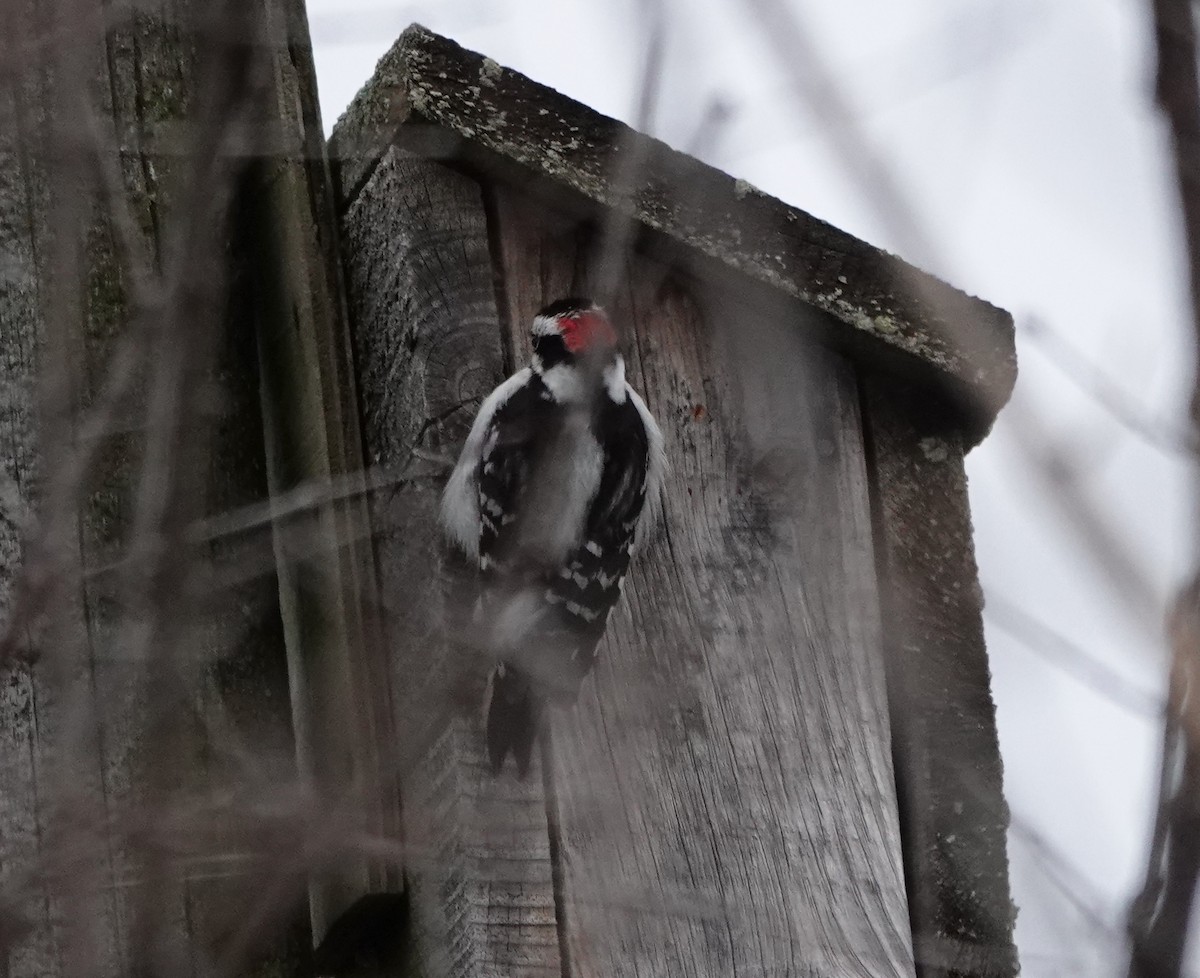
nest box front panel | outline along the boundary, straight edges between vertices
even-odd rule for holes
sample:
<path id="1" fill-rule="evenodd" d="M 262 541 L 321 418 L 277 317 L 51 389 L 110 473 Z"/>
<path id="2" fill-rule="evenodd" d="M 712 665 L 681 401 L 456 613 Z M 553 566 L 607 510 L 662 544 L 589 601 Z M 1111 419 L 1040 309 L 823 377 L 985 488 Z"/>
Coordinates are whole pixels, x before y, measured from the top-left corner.
<path id="1" fill-rule="evenodd" d="M 611 248 L 596 232 L 503 189 L 496 191 L 490 219 L 501 309 L 514 367 L 529 356 L 528 325 L 540 304 L 561 294 L 591 294 L 604 304 L 621 333 L 628 376 L 663 429 L 670 469 L 664 489 L 664 523 L 635 560 L 578 706 L 554 714 L 548 785 L 560 856 L 569 956 L 586 973 L 629 974 L 629 947 L 656 960 L 662 974 L 787 973 L 803 960 L 814 974 L 908 974 L 912 964 L 881 649 L 876 574 L 856 379 L 846 360 L 803 339 L 808 332 L 784 309 L 772 309 L 630 246 Z"/>

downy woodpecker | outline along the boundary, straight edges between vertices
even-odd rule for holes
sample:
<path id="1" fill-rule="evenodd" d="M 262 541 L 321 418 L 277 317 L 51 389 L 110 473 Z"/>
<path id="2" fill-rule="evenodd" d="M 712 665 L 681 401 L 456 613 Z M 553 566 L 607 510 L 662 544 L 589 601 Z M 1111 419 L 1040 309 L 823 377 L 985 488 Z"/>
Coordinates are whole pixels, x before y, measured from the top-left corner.
<path id="1" fill-rule="evenodd" d="M 626 381 L 615 330 L 603 310 L 589 299 L 565 298 L 546 306 L 532 320 L 532 364 L 504 382 L 484 400 L 442 498 L 441 519 L 448 536 L 480 569 L 482 587 L 474 621 L 483 645 L 495 659 L 484 710 L 489 760 L 497 773 L 511 751 L 523 778 L 547 701 L 573 703 L 590 668 L 634 549 L 655 522 L 665 464 L 662 434 L 643 401 Z"/>

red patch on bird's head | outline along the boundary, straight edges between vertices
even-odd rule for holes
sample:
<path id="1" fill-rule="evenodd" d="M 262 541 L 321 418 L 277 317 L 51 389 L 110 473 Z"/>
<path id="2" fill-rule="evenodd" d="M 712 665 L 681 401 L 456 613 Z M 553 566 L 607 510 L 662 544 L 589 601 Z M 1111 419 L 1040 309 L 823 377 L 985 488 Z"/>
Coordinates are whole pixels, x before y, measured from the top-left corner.
<path id="1" fill-rule="evenodd" d="M 617 346 L 618 338 L 615 330 L 603 312 L 595 309 L 569 313 L 557 318 L 564 344 L 571 353 L 577 354 L 598 349 L 611 348 Z"/>

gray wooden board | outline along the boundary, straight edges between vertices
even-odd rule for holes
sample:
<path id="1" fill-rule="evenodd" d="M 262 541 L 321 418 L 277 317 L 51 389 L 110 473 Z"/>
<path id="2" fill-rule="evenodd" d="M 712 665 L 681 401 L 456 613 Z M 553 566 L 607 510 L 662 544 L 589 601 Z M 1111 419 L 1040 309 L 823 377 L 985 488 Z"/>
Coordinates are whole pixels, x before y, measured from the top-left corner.
<path id="1" fill-rule="evenodd" d="M 277 874 L 279 853 L 263 843 L 261 814 L 221 803 L 291 785 L 294 768 L 276 584 L 272 573 L 245 573 L 262 552 L 261 540 L 228 537 L 179 556 L 216 582 L 193 618 L 168 691 L 153 680 L 165 650 L 136 661 L 121 620 L 126 594 L 104 568 L 126 556 L 144 440 L 145 385 L 135 385 L 135 393 L 99 439 L 95 470 L 83 487 L 69 532 L 78 542 L 64 588 L 72 597 L 50 609 L 45 629 L 29 629 L 23 649 L 34 664 L 5 662 L 0 739 L 0 913 L 16 912 L 33 927 L 21 940 L 6 926 L 0 973 L 19 975 L 209 974 Z M 0 614 L 7 623 L 28 512 L 45 499 L 46 462 L 69 449 L 93 406 L 118 340 L 130 327 L 133 281 L 158 282 L 168 242 L 181 228 L 174 177 L 187 172 L 187 158 L 158 158 L 141 144 L 148 130 L 162 123 L 192 124 L 188 96 L 196 91 L 197 51 L 188 9 L 179 4 L 114 2 L 105 6 L 106 20 L 83 18 L 72 36 L 72 58 L 81 59 L 85 93 L 100 137 L 124 146 L 119 156 L 102 147 L 97 154 L 114 175 L 118 201 L 103 201 L 88 159 L 88 132 L 73 131 L 68 146 L 48 140 L 48 116 L 62 106 L 54 100 L 52 46 L 30 44 L 47 36 L 54 4 L 27 3 L 14 6 L 6 38 L 23 57 L 5 60 L 0 91 L 0 356 L 6 369 L 0 404 Z M 229 326 L 210 377 L 212 402 L 185 462 L 202 484 L 196 517 L 261 502 L 266 491 L 252 334 L 234 299 L 231 321 L 213 320 L 214 332 Z M 43 457 L 35 417 L 35 375 L 56 363 L 70 368 L 65 434 Z M 113 207 L 127 210 L 135 269 L 117 244 Z M 53 224 L 53 206 L 64 192 L 83 199 L 67 224 Z M 263 968 L 294 966 L 292 933 Z M 56 240 L 79 243 L 74 263 L 53 264 Z M 292 908 L 283 898 L 262 919 Z"/>
<path id="2" fill-rule="evenodd" d="M 387 663 L 375 626 L 375 589 L 362 476 L 362 445 L 337 242 L 337 228 L 317 106 L 317 93 L 303 8 L 288 0 L 268 3 L 272 31 L 289 41 L 291 57 L 276 60 L 275 104 L 287 142 L 261 166 L 261 179 L 250 193 L 255 203 L 252 247 L 262 270 L 255 292 L 268 477 L 273 497 L 294 490 L 326 494 L 331 500 L 276 522 L 274 535 L 300 772 L 316 793 L 350 825 L 386 839 L 399 835 L 399 807 L 390 750 L 394 742 Z M 360 858 L 350 851 L 313 874 L 309 900 L 315 941 L 319 944 L 329 924 L 364 892 L 401 890 L 399 862 Z"/>
<path id="3" fill-rule="evenodd" d="M 100 841 L 75 867 L 76 887 L 42 887 L 36 874 L 52 866 L 71 837 L 64 820 L 72 808 L 89 823 L 102 826 L 117 766 L 113 762 L 117 751 L 99 741 L 96 715 L 77 709 L 88 702 L 94 668 L 105 669 L 86 617 L 81 581 L 83 553 L 96 528 L 83 524 L 69 558 L 75 592 L 60 603 L 48 628 L 26 630 L 22 649 L 31 661 L 13 662 L 0 679 L 6 694 L 0 732 L 0 842 L 5 910 L 19 926 L 7 935 L 25 935 L 6 942 L 0 965 L 8 975 L 57 975 L 67 967 L 71 949 L 92 951 L 97 973 L 114 974 L 122 970 L 127 922 L 117 882 L 121 875 L 120 857 Z M 81 243 L 81 261 L 95 263 L 72 282 L 49 267 L 50 239 L 47 226 L 55 185 L 47 147 L 51 89 L 46 69 L 16 62 L 22 69 L 5 74 L 0 84 L 0 343 L 4 364 L 2 443 L 4 481 L 3 622 L 15 611 L 15 585 L 27 554 L 22 541 L 43 493 L 37 377 L 48 349 L 61 353 L 67 343 L 78 357 L 88 340 L 110 326 L 96 301 L 113 283 L 111 255 L 103 229 L 89 228 Z M 41 29 L 43 12 L 27 4 L 14 9 L 7 29 L 18 45 Z M 45 316 L 51 282 L 61 298 L 58 308 L 77 332 L 57 331 L 61 339 L 52 345 Z M 88 69 L 97 71 L 95 46 L 85 49 Z M 37 661 L 44 643 L 56 662 Z"/>
<path id="4" fill-rule="evenodd" d="M 405 845 L 418 966 L 423 976 L 540 976 L 561 974 L 545 806 L 539 767 L 524 782 L 492 777 L 486 766 L 479 715 L 488 663 L 472 640 L 471 573 L 449 554 L 436 520 L 441 487 L 481 400 L 504 375 L 485 216 L 478 183 L 435 164 L 409 158 L 393 149 L 345 211 L 343 223 L 349 301 L 355 340 L 367 459 L 399 482 L 374 494 L 371 511 L 386 637 L 392 658 Z"/>
<path id="5" fill-rule="evenodd" d="M 797 323 L 745 319 L 735 303 L 641 256 L 631 256 L 622 287 L 606 301 L 625 337 L 630 377 L 663 427 L 672 468 L 664 494 L 666 524 L 636 561 L 576 709 L 554 715 L 550 777 L 561 882 L 560 909 L 571 975 L 838 975 L 912 975 L 913 968 L 891 763 L 866 479 L 855 381 L 845 362 L 801 342 Z M 593 256 L 578 249 L 581 233 L 540 221 L 532 201 L 497 190 L 494 210 L 513 345 L 518 363 L 528 354 L 527 325 L 540 303 L 593 286 Z"/>
<path id="6" fill-rule="evenodd" d="M 961 439 L 920 392 L 899 389 L 876 376 L 864 382 L 889 674 L 908 883 L 919 974 L 926 978 L 1009 978 L 1019 970 L 1012 935 L 1015 912 L 1009 895 L 1006 848 L 1008 812 L 1002 791 L 1002 773 L 982 621 Z"/>
<path id="7" fill-rule="evenodd" d="M 0 389 L 0 621 L 8 622 L 14 608 L 16 579 L 24 557 L 22 536 L 37 495 L 36 374 L 40 325 L 36 242 L 31 224 L 44 205 L 43 185 L 28 165 L 30 129 L 25 94 L 35 89 L 33 79 L 24 78 L 24 87 L 7 78 L 0 79 L 0 355 L 5 373 Z M 14 942 L 0 959 L 0 969 L 6 974 L 50 975 L 57 964 L 47 906 L 38 894 L 27 891 L 25 876 L 39 857 L 38 786 L 41 745 L 38 728 L 38 682 L 33 668 L 23 663 L 0 674 L 0 885 L 5 895 L 4 918 L 7 926 L 30 924 L 34 928 L 24 939 Z"/>

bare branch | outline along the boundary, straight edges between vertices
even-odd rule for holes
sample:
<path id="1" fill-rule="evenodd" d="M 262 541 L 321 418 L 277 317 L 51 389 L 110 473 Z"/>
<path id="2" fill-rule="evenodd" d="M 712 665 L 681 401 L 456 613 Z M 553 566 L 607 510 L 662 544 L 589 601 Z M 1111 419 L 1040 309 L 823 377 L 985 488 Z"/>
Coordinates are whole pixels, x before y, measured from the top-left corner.
<path id="1" fill-rule="evenodd" d="M 1017 639 L 1027 648 L 1081 683 L 1122 708 L 1150 717 L 1163 717 L 1165 705 L 1160 698 L 1131 685 L 1129 680 L 1109 668 L 1081 646 L 1055 631 L 1014 603 L 999 595 L 994 588 L 988 586 L 985 617 Z"/>
<path id="2" fill-rule="evenodd" d="M 1132 942 L 1129 978 L 1175 978 L 1180 974 L 1200 868 L 1200 702 L 1195 694 L 1200 680 L 1200 579 L 1198 575 L 1179 592 L 1171 619 L 1170 636 L 1172 661 L 1159 800 L 1152 853 L 1143 889 L 1130 910 L 1129 924 Z M 1191 0 L 1151 0 L 1158 56 L 1156 99 L 1170 127 L 1189 272 L 1192 328 L 1200 358 L 1200 77 L 1197 73 L 1197 42 Z M 1193 435 L 1200 434 L 1200 363 L 1198 359 L 1190 408 Z"/>

